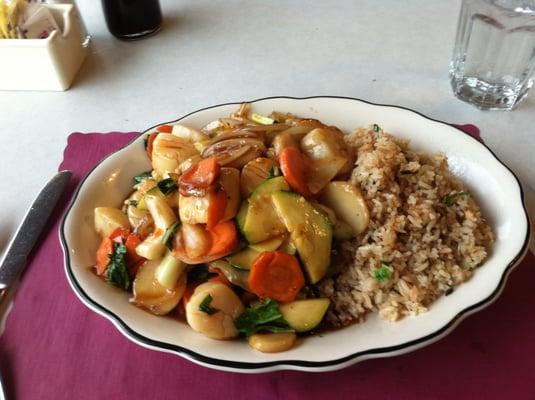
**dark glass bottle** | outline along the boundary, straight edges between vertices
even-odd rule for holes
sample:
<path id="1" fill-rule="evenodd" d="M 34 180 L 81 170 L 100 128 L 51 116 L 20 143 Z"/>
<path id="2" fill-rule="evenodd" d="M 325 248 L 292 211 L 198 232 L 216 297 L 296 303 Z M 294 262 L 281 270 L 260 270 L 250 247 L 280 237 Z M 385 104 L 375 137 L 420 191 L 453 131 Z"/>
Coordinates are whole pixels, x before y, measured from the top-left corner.
<path id="1" fill-rule="evenodd" d="M 159 0 L 102 0 L 102 4 L 107 25 L 110 32 L 119 39 L 132 40 L 140 38 L 158 31 L 162 22 L 162 15 Z"/>

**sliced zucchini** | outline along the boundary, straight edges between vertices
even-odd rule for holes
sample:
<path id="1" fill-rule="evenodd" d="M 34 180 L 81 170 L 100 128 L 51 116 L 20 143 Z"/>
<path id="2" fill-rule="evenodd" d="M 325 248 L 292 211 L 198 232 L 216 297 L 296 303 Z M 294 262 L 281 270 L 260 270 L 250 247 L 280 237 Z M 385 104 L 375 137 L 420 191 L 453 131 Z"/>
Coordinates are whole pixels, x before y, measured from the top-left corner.
<path id="1" fill-rule="evenodd" d="M 273 207 L 273 203 L 270 195 L 281 190 L 289 190 L 289 186 L 283 177 L 276 177 L 267 180 L 256 188 L 248 200 L 249 203 L 247 213 L 243 227 L 243 232 L 245 237 L 249 243 L 253 244 L 261 242 L 286 232 L 286 228 Z"/>
<path id="2" fill-rule="evenodd" d="M 319 325 L 327 311 L 330 304 L 330 300 L 326 298 L 319 298 L 315 299 L 310 299 L 298 300 L 285 304 L 279 305 L 279 310 L 283 317 L 294 330 L 298 332 L 306 332 L 313 329 Z"/>
<path id="3" fill-rule="evenodd" d="M 332 235 L 332 225 L 328 219 L 324 214 L 319 212 L 303 197 L 295 193 L 285 191 L 273 192 L 272 199 L 276 211 L 290 233 L 292 242 L 296 247 L 310 282 L 312 284 L 316 283 L 323 278 L 327 271 L 330 263 Z"/>
<path id="4" fill-rule="evenodd" d="M 244 226 L 248 210 L 248 201 L 243 201 L 237 215 L 236 216 L 236 223 L 242 237 L 245 239 Z"/>
<path id="5" fill-rule="evenodd" d="M 251 291 L 248 284 L 249 271 L 237 268 L 233 266 L 230 263 L 220 260 L 209 263 L 211 267 L 219 269 L 230 282 L 234 285 L 238 286 L 247 291 Z"/>
<path id="6" fill-rule="evenodd" d="M 259 252 L 270 251 L 274 251 L 279 248 L 284 241 L 288 236 L 289 235 L 281 235 L 276 237 L 275 237 L 259 243 L 249 245 L 251 246 L 249 247 Z"/>
<path id="7" fill-rule="evenodd" d="M 244 270 L 250 270 L 254 261 L 260 253 L 249 246 L 248 248 L 232 255 L 227 258 L 230 263 L 235 267 Z"/>
<path id="8" fill-rule="evenodd" d="M 279 248 L 277 249 L 291 255 L 295 255 L 297 251 L 297 250 L 294 244 L 292 243 L 291 236 L 288 236 L 283 242 Z"/>

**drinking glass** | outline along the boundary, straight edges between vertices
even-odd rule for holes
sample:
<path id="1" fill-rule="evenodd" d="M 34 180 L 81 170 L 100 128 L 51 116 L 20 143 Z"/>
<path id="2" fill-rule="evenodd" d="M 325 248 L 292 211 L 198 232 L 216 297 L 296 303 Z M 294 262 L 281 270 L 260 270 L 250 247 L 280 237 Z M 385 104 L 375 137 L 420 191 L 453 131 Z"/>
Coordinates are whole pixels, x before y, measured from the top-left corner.
<path id="1" fill-rule="evenodd" d="M 458 98 L 483 110 L 511 110 L 523 100 L 533 84 L 533 76 L 535 69 L 535 0 L 463 0 L 458 25 L 454 51 L 450 68 L 450 78 L 454 93 Z"/>

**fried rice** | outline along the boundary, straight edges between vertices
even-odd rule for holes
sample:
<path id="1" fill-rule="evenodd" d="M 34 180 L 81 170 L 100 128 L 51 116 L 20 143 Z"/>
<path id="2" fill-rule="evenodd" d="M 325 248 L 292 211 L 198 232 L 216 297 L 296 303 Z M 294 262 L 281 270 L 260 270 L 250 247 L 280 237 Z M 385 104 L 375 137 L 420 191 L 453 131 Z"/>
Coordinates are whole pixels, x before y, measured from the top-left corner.
<path id="1" fill-rule="evenodd" d="M 335 274 L 321 282 L 317 288 L 319 296 L 331 298 L 332 305 L 326 317 L 330 324 L 337 326 L 363 321 L 368 312 L 377 311 L 384 320 L 395 321 L 407 315 L 416 315 L 426 311 L 432 302 L 440 296 L 450 294 L 456 286 L 469 279 L 476 268 L 484 261 L 494 240 L 492 229 L 483 217 L 473 197 L 460 181 L 449 172 L 446 155 L 439 153 L 430 155 L 410 149 L 408 141 L 399 140 L 375 126 L 360 129 L 346 136 L 346 143 L 355 150 L 356 162 L 350 180 L 364 195 L 370 214 L 370 223 L 368 229 L 351 242 L 342 243 L 337 250 L 343 261 Z"/>

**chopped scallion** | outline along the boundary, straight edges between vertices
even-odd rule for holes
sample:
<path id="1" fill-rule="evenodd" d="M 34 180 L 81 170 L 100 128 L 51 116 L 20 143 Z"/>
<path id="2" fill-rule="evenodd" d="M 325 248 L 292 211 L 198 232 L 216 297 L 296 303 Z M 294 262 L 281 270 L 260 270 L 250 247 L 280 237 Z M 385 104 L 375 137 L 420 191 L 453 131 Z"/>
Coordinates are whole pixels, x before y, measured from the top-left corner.
<path id="1" fill-rule="evenodd" d="M 465 191 L 460 191 L 462 192 L 451 193 L 444 198 L 443 202 L 448 206 L 452 206 L 455 202 L 457 198 L 461 196 L 468 197 L 471 195 L 469 193 Z"/>
<path id="2" fill-rule="evenodd" d="M 211 315 L 212 315 L 220 311 L 219 309 L 211 307 L 210 304 L 211 303 L 213 299 L 211 295 L 209 294 L 208 294 L 199 305 L 199 311 L 205 312 L 206 314 Z"/>
<path id="3" fill-rule="evenodd" d="M 181 222 L 177 221 L 167 229 L 162 239 L 163 244 L 170 250 L 172 250 L 173 244 L 173 240 L 176 234 L 176 232 L 180 226 L 180 223 Z"/>
<path id="4" fill-rule="evenodd" d="M 373 273 L 374 278 L 378 281 L 378 282 L 383 283 L 389 280 L 391 277 L 393 270 L 393 268 L 388 265 L 389 264 L 383 262 L 380 268 L 376 269 Z"/>

